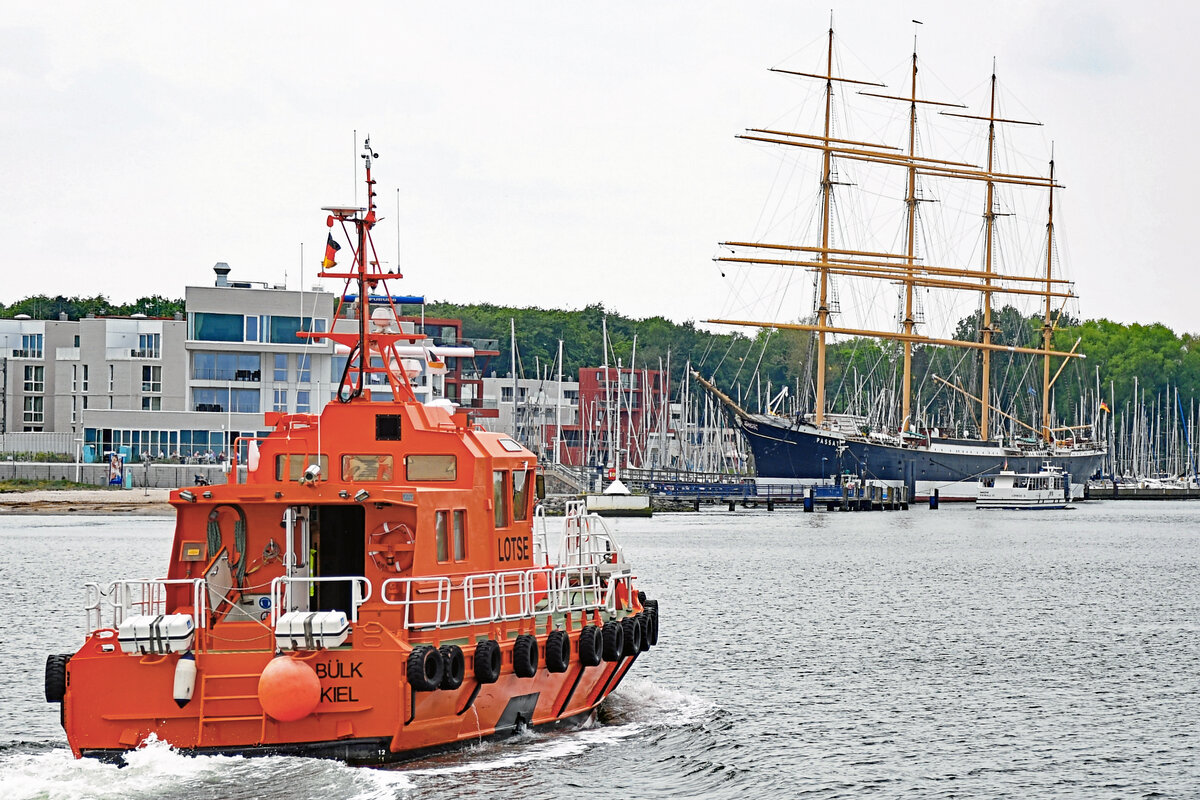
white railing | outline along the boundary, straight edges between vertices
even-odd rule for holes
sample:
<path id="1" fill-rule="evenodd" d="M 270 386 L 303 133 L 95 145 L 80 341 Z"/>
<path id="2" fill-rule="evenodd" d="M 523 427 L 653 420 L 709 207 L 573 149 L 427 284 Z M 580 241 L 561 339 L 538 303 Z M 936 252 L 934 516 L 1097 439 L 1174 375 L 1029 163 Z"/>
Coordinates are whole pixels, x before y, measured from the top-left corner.
<path id="1" fill-rule="evenodd" d="M 207 614 L 206 581 L 202 578 L 192 579 L 172 579 L 126 580 L 112 582 L 102 589 L 100 584 L 92 582 L 85 584 L 86 601 L 85 610 L 89 630 L 93 631 L 105 627 L 104 622 L 106 599 L 112 628 L 117 628 L 125 618 L 137 615 L 154 615 L 165 614 L 167 610 L 166 599 L 167 587 L 191 585 L 192 615 L 195 628 L 199 629 L 207 627 Z"/>
<path id="2" fill-rule="evenodd" d="M 584 501 L 569 501 L 566 506 L 563 534 L 558 553 L 558 563 L 564 565 L 581 565 L 626 564 L 623 549 L 610 532 L 603 518 L 596 514 L 586 512 Z"/>
<path id="3" fill-rule="evenodd" d="M 550 603 L 557 611 L 564 612 L 584 611 L 608 605 L 605 587 L 598 570 L 593 566 L 578 566 L 558 567 L 553 572 L 553 590 L 550 595 Z"/>
<path id="4" fill-rule="evenodd" d="M 380 598 L 387 605 L 404 605 L 406 609 L 404 624 L 405 629 L 441 627 L 448 624 L 450 618 L 451 580 L 447 577 L 429 577 L 427 578 L 394 578 L 386 580 L 381 586 Z M 428 608 L 431 621 L 415 620 L 418 610 Z M 400 594 L 399 598 L 393 599 L 394 594 Z"/>
<path id="5" fill-rule="evenodd" d="M 598 609 L 616 610 L 618 597 L 617 585 L 625 586 L 625 599 L 630 597 L 633 575 L 627 571 L 610 575 L 596 565 L 575 565 L 567 567 L 516 570 L 465 575 L 458 582 L 446 577 L 395 578 L 385 581 L 381 588 L 381 601 L 388 605 L 405 607 L 404 628 L 413 630 L 524 619 L 540 614 L 570 613 Z"/>
<path id="6" fill-rule="evenodd" d="M 367 578 L 360 576 L 287 577 L 281 576 L 273 579 L 270 586 L 271 609 L 270 624 L 273 629 L 280 614 L 299 609 L 293 607 L 292 599 L 295 595 L 292 587 L 299 586 L 306 592 L 311 585 L 319 583 L 350 582 L 351 588 L 351 623 L 357 623 L 359 607 L 372 597 L 372 584 Z"/>

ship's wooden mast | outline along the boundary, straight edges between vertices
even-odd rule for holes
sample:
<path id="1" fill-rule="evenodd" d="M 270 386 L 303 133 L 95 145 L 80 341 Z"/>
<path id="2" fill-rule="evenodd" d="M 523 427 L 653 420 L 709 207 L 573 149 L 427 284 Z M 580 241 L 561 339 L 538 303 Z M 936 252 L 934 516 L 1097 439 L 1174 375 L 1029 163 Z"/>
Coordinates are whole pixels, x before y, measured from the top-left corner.
<path id="1" fill-rule="evenodd" d="M 1052 185 L 1049 191 L 1049 201 L 1047 223 L 1047 249 L 1045 278 L 1047 291 L 1051 285 L 1053 264 L 1054 226 L 1053 218 L 1054 202 L 1053 182 L 1054 174 L 1054 161 L 1052 157 L 1049 163 L 1049 173 Z M 1050 413 L 1049 399 L 1051 386 L 1050 371 L 1050 356 L 1046 354 L 1043 358 L 1042 415 L 1042 437 L 1047 442 L 1051 442 Z M 1043 349 L 1049 351 L 1054 325 L 1052 319 L 1051 298 L 1048 290 L 1045 300 L 1043 335 Z"/>
<path id="2" fill-rule="evenodd" d="M 860 85 L 883 86 L 877 83 L 854 80 L 833 75 L 833 54 L 834 30 L 831 24 L 828 33 L 825 75 L 820 75 L 777 69 L 771 71 L 825 80 L 823 134 L 819 139 L 823 143 L 821 191 L 821 253 L 829 252 L 831 227 L 833 179 L 833 156 L 836 149 L 827 146 L 831 143 L 848 144 L 864 144 L 832 138 L 832 106 L 834 81 Z M 822 425 L 825 412 L 825 385 L 826 335 L 829 319 L 829 271 L 826 257 L 822 256 L 818 262 L 814 262 L 818 278 L 817 335 L 816 395 L 815 400 L 815 425 Z"/>
<path id="3" fill-rule="evenodd" d="M 942 113 L 949 116 L 986 121 L 988 125 L 985 207 L 984 221 L 985 231 L 984 263 L 981 292 L 982 308 L 980 336 L 983 345 L 991 345 L 994 332 L 992 324 L 992 295 L 994 291 L 994 252 L 995 222 L 998 215 L 995 206 L 995 162 L 996 122 L 1027 125 L 1040 125 L 1035 122 L 1000 118 L 996 116 L 996 95 L 997 79 L 994 63 L 990 81 L 989 113 L 986 117 L 948 112 Z M 985 346 L 982 350 L 981 410 L 980 419 L 980 439 L 987 440 L 990 435 L 991 348 Z M 1054 184 L 1052 172 L 1047 181 L 1052 193 Z M 1043 342 L 1045 350 L 1049 350 L 1048 339 Z M 1047 293 L 1046 300 L 1048 310 L 1051 296 Z M 1050 378 L 1046 375 L 1044 389 Z M 1049 354 L 1044 357 L 1048 366 Z"/>
<path id="4" fill-rule="evenodd" d="M 981 341 L 986 345 L 991 344 L 992 338 L 991 311 L 991 275 L 993 271 L 993 248 L 995 213 L 994 183 L 989 179 L 986 184 L 985 227 L 985 258 L 982 300 L 983 311 L 981 329 Z M 991 351 L 985 347 L 982 352 L 981 410 L 980 421 L 980 438 L 986 441 L 989 437 L 990 383 L 990 373 Z M 995 124 L 995 97 L 996 77 L 993 69 L 991 84 L 988 129 L 987 171 L 990 175 L 994 168 Z"/>
<path id="5" fill-rule="evenodd" d="M 826 253 L 829 247 L 832 183 L 831 177 L 832 153 L 826 148 L 823 152 L 822 176 L 821 247 Z M 825 387 L 826 333 L 822 330 L 818 332 L 817 348 L 815 425 L 821 426 L 825 410 Z M 831 135 L 832 100 L 833 94 L 832 59 L 834 30 L 831 24 L 828 36 L 823 140 L 828 142 Z M 824 328 L 828 322 L 828 290 L 829 272 L 823 266 L 819 271 L 819 297 L 817 317 L 818 326 Z"/>

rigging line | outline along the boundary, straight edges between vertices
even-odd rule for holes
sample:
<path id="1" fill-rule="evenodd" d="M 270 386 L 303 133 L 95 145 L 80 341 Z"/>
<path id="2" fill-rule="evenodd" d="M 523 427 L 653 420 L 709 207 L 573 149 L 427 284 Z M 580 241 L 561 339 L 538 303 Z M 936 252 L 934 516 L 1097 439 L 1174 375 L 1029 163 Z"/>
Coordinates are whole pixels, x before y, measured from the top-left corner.
<path id="1" fill-rule="evenodd" d="M 754 340 L 749 339 L 746 355 L 742 357 L 737 370 L 732 380 L 735 385 L 745 365 L 748 357 L 753 348 Z"/>
<path id="2" fill-rule="evenodd" d="M 774 329 L 768 329 L 767 333 L 764 339 L 763 345 L 757 362 L 754 369 L 754 374 L 758 374 L 760 366 L 769 342 L 774 332 Z M 768 405 L 770 401 L 768 396 Z"/>
<path id="3" fill-rule="evenodd" d="M 722 365 L 736 341 L 737 335 L 731 334 L 730 344 L 724 355 L 722 357 L 720 361 L 714 369 L 712 374 L 715 375 Z"/>

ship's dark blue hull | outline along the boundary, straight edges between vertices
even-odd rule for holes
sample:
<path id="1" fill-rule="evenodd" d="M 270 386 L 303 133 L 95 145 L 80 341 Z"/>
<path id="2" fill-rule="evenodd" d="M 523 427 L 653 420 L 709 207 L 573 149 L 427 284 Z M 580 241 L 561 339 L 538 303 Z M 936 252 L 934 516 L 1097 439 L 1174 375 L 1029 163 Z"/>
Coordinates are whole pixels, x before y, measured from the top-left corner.
<path id="1" fill-rule="evenodd" d="M 1099 448 L 1040 452 L 1017 451 L 988 442 L 935 439 L 917 446 L 904 446 L 824 431 L 805 424 L 789 424 L 784 420 L 757 415 L 752 417 L 735 416 L 754 454 L 757 477 L 765 481 L 812 483 L 846 473 L 866 479 L 907 486 L 914 497 L 929 497 L 936 488 L 940 497 L 947 499 L 975 499 L 979 476 L 1007 468 L 1019 472 L 1037 472 L 1046 462 L 1058 467 L 1070 476 L 1074 495 L 1081 496 L 1083 483 L 1102 469 L 1106 453 Z"/>

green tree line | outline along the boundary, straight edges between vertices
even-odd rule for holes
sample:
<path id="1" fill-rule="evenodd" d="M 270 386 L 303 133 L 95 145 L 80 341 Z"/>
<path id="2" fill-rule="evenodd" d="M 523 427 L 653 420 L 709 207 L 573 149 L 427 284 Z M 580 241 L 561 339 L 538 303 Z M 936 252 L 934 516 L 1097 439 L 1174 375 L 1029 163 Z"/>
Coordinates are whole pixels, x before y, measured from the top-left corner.
<path id="1" fill-rule="evenodd" d="M 499 353 L 487 367 L 501 375 L 509 373 L 511 360 L 510 319 L 515 323 L 520 375 L 557 374 L 558 341 L 563 341 L 563 373 L 575 377 L 579 369 L 603 364 L 602 327 L 606 322 L 609 336 L 608 363 L 629 366 L 635 355 L 638 368 L 656 369 L 668 363 L 677 386 L 688 363 L 735 396 L 741 394 L 746 405 L 753 405 L 769 386 L 775 394 L 785 385 L 801 410 L 812 408 L 815 353 L 813 334 L 791 330 L 708 331 L 691 321 L 676 323 L 662 317 L 632 318 L 610 311 L 597 303 L 577 311 L 431 302 L 422 309 L 426 316 L 462 319 L 465 337 L 495 340 Z M 1184 398 L 1200 397 L 1200 336 L 1177 334 L 1162 324 L 1122 324 L 1103 319 L 1082 321 L 1060 317 L 1052 338 L 1055 349 L 1069 351 L 1076 344 L 1087 359 L 1073 359 L 1054 386 L 1054 406 L 1059 419 L 1072 422 L 1085 398 L 1094 403 L 1095 386 L 1113 411 L 1131 398 L 1135 379 L 1149 398 L 1175 390 Z M 863 410 L 870 403 L 897 402 L 901 345 L 868 339 L 849 339 L 830 344 L 827 353 L 827 404 L 832 411 Z M 933 380 L 933 374 L 952 379 L 973 395 L 979 393 L 982 366 L 978 351 L 938 346 L 913 347 L 913 404 L 927 421 L 970 418 L 963 397 Z M 79 319 L 91 315 L 170 317 L 185 310 L 183 300 L 155 295 L 117 304 L 103 296 L 75 297 L 39 295 L 0 305 L 0 318 L 25 314 L 36 319 Z M 992 383 L 1001 408 L 1022 419 L 1035 420 L 1040 409 L 1041 359 L 1000 352 L 992 357 Z M 1022 346 L 1040 346 L 1043 321 L 1037 316 L 1026 317 L 1010 306 L 993 312 L 994 342 Z M 959 321 L 954 338 L 977 341 L 981 321 L 978 313 Z M 406 313 L 421 314 L 420 307 L 405 307 Z M 1052 371 L 1057 371 L 1060 359 L 1053 359 Z"/>

